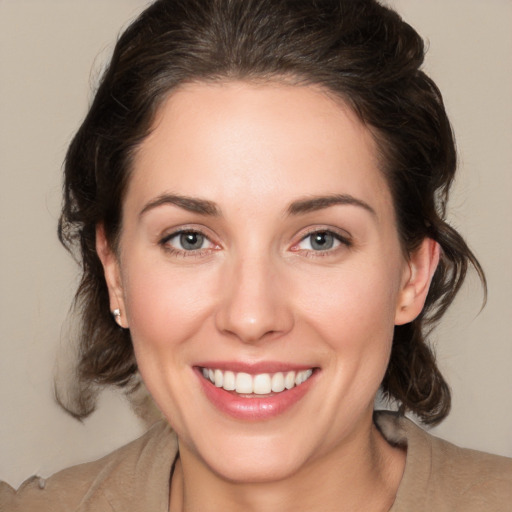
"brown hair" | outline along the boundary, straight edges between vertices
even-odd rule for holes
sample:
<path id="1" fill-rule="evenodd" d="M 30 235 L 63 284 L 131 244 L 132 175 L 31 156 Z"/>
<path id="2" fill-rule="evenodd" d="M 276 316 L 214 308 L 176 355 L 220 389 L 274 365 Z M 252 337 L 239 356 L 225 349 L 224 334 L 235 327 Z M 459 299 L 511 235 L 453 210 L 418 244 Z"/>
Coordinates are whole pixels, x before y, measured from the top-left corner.
<path id="1" fill-rule="evenodd" d="M 115 249 L 120 227 L 121 206 L 129 177 L 133 155 L 148 133 L 159 106 L 172 89 L 186 82 L 234 79 L 253 80 L 294 80 L 300 83 L 317 84 L 339 96 L 350 105 L 375 136 L 380 151 L 382 171 L 387 178 L 394 201 L 400 236 L 405 252 L 413 251 L 426 236 L 438 241 L 443 251 L 422 314 L 413 322 L 395 328 L 391 359 L 382 386 L 383 393 L 420 417 L 426 423 L 437 423 L 447 415 L 450 407 L 450 393 L 425 336 L 453 300 L 471 263 L 486 285 L 481 267 L 459 234 L 445 222 L 446 203 L 456 167 L 456 152 L 452 132 L 438 87 L 420 70 L 424 56 L 423 40 L 397 13 L 372 0 L 156 0 L 121 36 L 86 117 L 68 149 L 65 166 L 64 203 L 59 225 L 59 238 L 71 252 L 78 248 L 83 273 L 74 304 L 81 315 L 79 378 L 82 392 L 72 411 L 80 417 L 94 410 L 94 396 L 90 392 L 90 384 L 113 384 L 124 387 L 134 382 L 137 369 L 129 332 L 118 327 L 111 317 L 107 290 L 102 267 L 95 248 L 95 227 L 102 222 L 109 242 Z"/>

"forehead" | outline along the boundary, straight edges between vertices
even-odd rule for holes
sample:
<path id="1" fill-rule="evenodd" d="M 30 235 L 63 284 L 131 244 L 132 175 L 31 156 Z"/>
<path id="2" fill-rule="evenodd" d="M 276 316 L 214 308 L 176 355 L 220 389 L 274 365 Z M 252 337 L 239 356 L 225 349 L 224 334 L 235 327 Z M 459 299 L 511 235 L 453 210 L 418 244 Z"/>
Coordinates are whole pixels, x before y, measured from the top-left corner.
<path id="1" fill-rule="evenodd" d="M 256 203 L 268 200 L 284 203 L 299 196 L 345 193 L 376 204 L 376 208 L 389 206 L 390 197 L 387 185 L 378 165 L 375 142 L 370 132 L 342 100 L 334 98 L 318 87 L 289 85 L 278 83 L 257 84 L 244 82 L 229 82 L 220 84 L 200 83 L 188 84 L 173 92 L 158 110 L 151 133 L 143 142 L 135 155 L 133 174 L 126 202 L 141 202 L 161 193 L 175 193 L 204 197 L 220 203 L 243 198 L 244 204 L 254 195 Z"/>

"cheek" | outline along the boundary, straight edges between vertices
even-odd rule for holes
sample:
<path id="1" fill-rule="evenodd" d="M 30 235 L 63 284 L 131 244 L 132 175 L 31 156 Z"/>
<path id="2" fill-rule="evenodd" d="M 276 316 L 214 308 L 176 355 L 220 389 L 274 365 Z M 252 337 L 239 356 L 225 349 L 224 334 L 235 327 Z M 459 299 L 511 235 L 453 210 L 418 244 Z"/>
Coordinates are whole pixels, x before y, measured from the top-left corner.
<path id="1" fill-rule="evenodd" d="M 355 266 L 334 272 L 330 272 L 328 276 L 316 276 L 314 294 L 308 286 L 295 291 L 295 297 L 302 297 L 298 307 L 303 313 L 311 333 L 315 333 L 320 339 L 324 350 L 337 355 L 330 359 L 330 364 L 346 386 L 367 386 L 376 390 L 380 384 L 389 360 L 394 329 L 395 310 L 399 287 L 398 271 L 393 273 L 393 267 L 385 269 L 376 265 L 372 267 L 364 265 L 360 267 Z"/>
<path id="2" fill-rule="evenodd" d="M 358 333 L 359 337 L 365 333 L 369 336 L 373 333 L 377 334 L 383 329 L 388 332 L 393 330 L 395 312 L 399 287 L 398 272 L 388 267 L 387 269 L 366 265 L 354 266 L 339 269 L 322 275 L 318 274 L 307 283 L 301 285 L 295 292 L 300 301 L 299 308 L 318 324 L 331 331 L 343 335 L 347 335 L 351 332 Z"/>
<path id="3" fill-rule="evenodd" d="M 131 268 L 128 268 L 123 277 L 125 302 L 130 329 L 136 350 L 143 348 L 163 349 L 171 345 L 177 345 L 193 337 L 195 332 L 200 329 L 202 322 L 212 307 L 212 301 L 215 296 L 216 284 L 212 276 L 199 271 L 191 275 L 190 271 L 177 271 L 164 264 L 140 265 L 135 261 Z"/>

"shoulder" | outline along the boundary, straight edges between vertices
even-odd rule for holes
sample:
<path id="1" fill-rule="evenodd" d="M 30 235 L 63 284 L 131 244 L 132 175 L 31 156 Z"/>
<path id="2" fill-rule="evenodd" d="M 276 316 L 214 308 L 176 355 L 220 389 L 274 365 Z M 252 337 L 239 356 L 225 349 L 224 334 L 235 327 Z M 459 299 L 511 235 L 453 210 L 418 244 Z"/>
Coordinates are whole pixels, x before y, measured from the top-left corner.
<path id="1" fill-rule="evenodd" d="M 171 467 L 177 452 L 177 443 L 175 437 L 167 423 L 160 421 L 141 437 L 106 456 L 96 461 L 78 465 L 61 471 L 47 479 L 36 476 L 31 477 L 22 484 L 17 491 L 5 483 L 0 482 L 0 511 L 19 512 L 31 510 L 58 512 L 69 512 L 77 510 L 100 512 L 137 509 L 144 499 L 150 499 L 155 511 L 161 509 L 159 501 L 167 500 L 167 491 Z"/>
<path id="2" fill-rule="evenodd" d="M 391 442 L 407 446 L 406 466 L 393 511 L 411 510 L 426 511 L 434 510 L 438 512 L 463 510 L 467 512 L 479 511 L 498 512 L 510 510 L 512 506 L 512 459 L 460 447 L 429 434 L 407 419 L 388 414 L 380 414 L 376 421 L 384 436 Z"/>

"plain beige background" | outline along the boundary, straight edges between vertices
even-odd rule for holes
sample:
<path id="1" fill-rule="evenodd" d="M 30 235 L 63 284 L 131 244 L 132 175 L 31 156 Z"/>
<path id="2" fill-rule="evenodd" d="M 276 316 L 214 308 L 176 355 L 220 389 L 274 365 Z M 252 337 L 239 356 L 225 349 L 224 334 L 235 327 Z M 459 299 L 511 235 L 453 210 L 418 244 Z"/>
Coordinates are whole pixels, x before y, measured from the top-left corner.
<path id="1" fill-rule="evenodd" d="M 109 54 L 118 31 L 147 4 L 147 0 L 0 0 L 0 314 L 1 336 L 0 381 L 0 477 L 15 486 L 32 474 L 48 475 L 65 466 L 96 458 L 137 436 L 144 428 L 118 393 L 108 391 L 101 398 L 97 412 L 82 424 L 64 413 L 53 401 L 52 375 L 63 323 L 76 285 L 77 268 L 56 239 L 56 225 L 60 206 L 61 166 L 66 146 L 84 115 L 101 66 Z M 480 315 L 481 292 L 475 279 L 471 279 L 435 336 L 439 360 L 453 389 L 453 412 L 436 432 L 458 444 L 512 456 L 512 192 L 512 0 L 388 0 L 430 42 L 426 67 L 442 90 L 457 135 L 461 164 L 449 214 L 452 221 L 463 233 L 486 269 L 489 285 L 489 301 Z"/>

